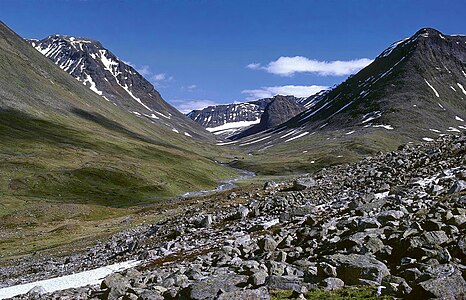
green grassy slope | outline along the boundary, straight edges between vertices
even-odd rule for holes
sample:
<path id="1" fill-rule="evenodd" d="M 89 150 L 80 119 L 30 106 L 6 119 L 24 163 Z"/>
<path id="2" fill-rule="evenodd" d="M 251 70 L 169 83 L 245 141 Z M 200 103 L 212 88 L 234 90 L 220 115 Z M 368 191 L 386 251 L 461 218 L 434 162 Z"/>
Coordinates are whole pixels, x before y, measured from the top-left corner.
<path id="1" fill-rule="evenodd" d="M 172 131 L 172 127 L 154 124 L 110 103 L 64 72 L 0 22 L 0 130 L 0 234 L 3 238 L 0 249 L 5 254 L 23 244 L 22 253 L 39 249 L 47 240 L 46 247 L 68 242 L 73 239 L 98 235 L 108 231 L 94 223 L 133 214 L 135 205 L 154 203 L 185 192 L 214 188 L 220 180 L 235 176 L 235 171 L 216 162 L 223 159 L 229 160 L 232 151 L 214 146 L 214 137 L 195 139 Z M 71 219 L 78 224 L 67 228 Z M 53 231 L 64 226 L 65 230 Z"/>
<path id="2" fill-rule="evenodd" d="M 210 153 L 222 154 L 204 141 L 198 141 L 172 131 L 170 127 L 153 124 L 113 105 L 93 92 L 53 64 L 5 26 L 0 24 L 0 66 L 2 73 L 0 80 L 0 143 L 1 167 L 0 192 L 5 195 L 24 196 L 79 203 L 94 203 L 111 206 L 125 206 L 150 201 L 160 196 L 173 196 L 186 191 L 214 187 L 219 180 L 232 175 L 232 171 L 215 163 Z"/>

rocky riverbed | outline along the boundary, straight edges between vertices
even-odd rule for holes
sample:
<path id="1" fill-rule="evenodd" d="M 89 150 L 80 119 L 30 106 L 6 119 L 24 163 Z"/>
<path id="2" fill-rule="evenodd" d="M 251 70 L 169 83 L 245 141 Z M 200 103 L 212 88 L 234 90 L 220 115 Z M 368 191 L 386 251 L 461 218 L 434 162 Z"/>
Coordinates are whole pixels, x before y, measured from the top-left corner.
<path id="1" fill-rule="evenodd" d="M 466 283 L 464 279 L 466 268 L 466 167 L 465 163 L 466 137 L 462 136 L 444 136 L 435 141 L 419 145 L 403 145 L 397 151 L 372 156 L 354 164 L 329 168 L 291 182 L 269 182 L 262 188 L 251 191 L 237 191 L 211 197 L 201 205 L 193 205 L 183 214 L 160 223 L 143 226 L 116 235 L 110 239 L 73 256 L 23 260 L 15 265 L 0 268 L 2 285 L 6 286 L 61 275 L 130 259 L 143 260 L 140 266 L 107 276 L 99 285 L 65 290 L 45 295 L 40 288 L 15 298 L 23 299 L 270 299 L 269 290 L 293 290 L 295 295 L 302 298 L 307 291 L 315 289 L 334 290 L 347 286 L 374 286 L 378 295 L 387 295 L 400 298 L 421 299 L 433 298 L 454 299 L 466 299 Z"/>

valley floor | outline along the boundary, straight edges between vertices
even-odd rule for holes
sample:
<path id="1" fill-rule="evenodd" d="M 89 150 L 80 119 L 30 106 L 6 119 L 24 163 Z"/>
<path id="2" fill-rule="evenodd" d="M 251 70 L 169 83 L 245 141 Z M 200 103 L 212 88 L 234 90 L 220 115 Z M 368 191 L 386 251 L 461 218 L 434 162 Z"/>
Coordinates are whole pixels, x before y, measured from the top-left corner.
<path id="1" fill-rule="evenodd" d="M 263 187 L 255 185 L 167 204 L 159 213 L 165 217 L 156 221 L 154 208 L 148 209 L 146 222 L 116 234 L 96 245 L 85 248 L 80 252 L 63 256 L 54 255 L 20 260 L 14 265 L 0 267 L 1 281 L 5 286 L 68 274 L 122 261 L 141 260 L 140 266 L 107 276 L 100 284 L 43 294 L 39 290 L 16 298 L 61 299 L 171 299 L 177 298 L 202 299 L 284 299 L 291 296 L 312 299 L 331 297 L 336 298 L 390 296 L 415 299 L 437 298 L 462 299 L 466 294 L 466 282 L 463 275 L 466 270 L 466 195 L 466 136 L 444 136 L 433 142 L 417 145 L 402 146 L 396 151 L 364 159 L 357 163 L 324 169 L 312 175 L 291 181 L 269 182 Z"/>

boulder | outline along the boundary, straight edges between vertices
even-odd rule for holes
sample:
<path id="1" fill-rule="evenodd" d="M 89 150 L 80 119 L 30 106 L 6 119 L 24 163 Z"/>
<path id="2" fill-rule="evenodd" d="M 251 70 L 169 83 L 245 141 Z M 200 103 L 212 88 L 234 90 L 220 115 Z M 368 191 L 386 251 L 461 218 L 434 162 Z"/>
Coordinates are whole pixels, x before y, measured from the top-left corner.
<path id="1" fill-rule="evenodd" d="M 449 276 L 441 277 L 428 280 L 420 283 L 414 287 L 412 292 L 409 294 L 409 298 L 414 299 L 426 299 L 430 298 L 447 299 L 466 299 L 466 283 L 459 271 L 457 271 Z"/>
<path id="2" fill-rule="evenodd" d="M 268 290 L 265 288 L 258 288 L 260 289 L 246 290 L 239 290 L 230 292 L 226 292 L 219 295 L 217 299 L 220 300 L 235 300 L 239 299 L 250 300 L 270 300 L 270 296 Z"/>
<path id="3" fill-rule="evenodd" d="M 32 297 L 38 297 L 43 295 L 47 293 L 47 291 L 41 286 L 35 286 L 27 292 L 27 296 Z"/>
<path id="4" fill-rule="evenodd" d="M 259 247 L 262 252 L 267 253 L 272 252 L 277 248 L 278 244 L 272 237 L 268 236 L 259 241 L 258 243 Z"/>
<path id="5" fill-rule="evenodd" d="M 266 283 L 267 285 L 270 290 L 290 290 L 301 293 L 304 293 L 308 291 L 306 282 L 305 284 L 302 278 L 301 278 L 290 276 L 277 276 L 273 275 L 268 277 Z"/>
<path id="6" fill-rule="evenodd" d="M 212 221 L 212 217 L 209 213 L 209 215 L 207 215 L 201 220 L 200 225 L 201 227 L 206 228 L 210 227 L 212 225 L 213 219 Z"/>
<path id="7" fill-rule="evenodd" d="M 441 231 L 433 231 L 425 232 L 422 236 L 423 240 L 425 244 L 433 246 L 438 245 L 442 245 L 450 241 L 448 237 L 445 232 L 440 230 Z"/>
<path id="8" fill-rule="evenodd" d="M 390 275 L 389 270 L 385 264 L 379 261 L 372 256 L 368 255 L 351 254 L 347 255 L 341 254 L 335 254 L 324 257 L 326 260 L 337 268 L 337 276 L 341 279 L 348 285 L 355 285 L 360 284 L 359 278 L 380 283 L 385 276 Z"/>
<path id="9" fill-rule="evenodd" d="M 321 284 L 324 290 L 329 291 L 337 290 L 343 288 L 345 284 L 343 280 L 342 280 L 338 278 L 330 277 L 323 280 L 322 280 Z"/>
<path id="10" fill-rule="evenodd" d="M 268 274 L 264 271 L 260 271 L 256 272 L 250 276 L 250 283 L 254 286 L 260 286 L 264 284 L 265 284 Z"/>
<path id="11" fill-rule="evenodd" d="M 234 291 L 238 289 L 237 285 L 242 284 L 247 284 L 248 276 L 229 274 L 225 274 L 223 275 L 211 276 L 205 280 L 196 282 L 191 285 L 186 289 L 184 293 L 186 298 L 195 300 L 214 299 L 216 298 L 220 291 L 226 292 L 230 292 Z"/>
<path id="12" fill-rule="evenodd" d="M 303 178 L 301 178 L 294 180 L 293 185 L 293 190 L 300 191 L 316 186 L 317 183 L 316 182 L 313 178 L 305 177 Z"/>
<path id="13" fill-rule="evenodd" d="M 466 189 L 466 181 L 462 180 L 458 180 L 453 183 L 449 191 L 447 192 L 450 194 L 457 193 L 462 191 Z"/>

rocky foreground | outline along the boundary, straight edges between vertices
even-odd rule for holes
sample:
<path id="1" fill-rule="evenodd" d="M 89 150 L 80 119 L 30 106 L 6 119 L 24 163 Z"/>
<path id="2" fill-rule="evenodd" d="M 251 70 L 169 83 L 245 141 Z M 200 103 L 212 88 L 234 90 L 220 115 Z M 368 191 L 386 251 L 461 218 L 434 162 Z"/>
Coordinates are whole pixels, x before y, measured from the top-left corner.
<path id="1" fill-rule="evenodd" d="M 120 235 L 75 257 L 80 263 L 65 262 L 61 258 L 51 262 L 48 270 L 39 269 L 51 276 L 68 265 L 69 271 L 90 267 L 116 260 L 133 258 L 145 261 L 140 266 L 107 276 L 100 285 L 61 291 L 43 295 L 39 287 L 19 299 L 64 299 L 270 299 L 269 290 L 293 290 L 298 297 L 313 289 L 335 290 L 347 286 L 375 286 L 378 294 L 411 299 L 441 298 L 446 299 L 466 299 L 466 195 L 465 136 L 444 136 L 433 142 L 420 145 L 404 145 L 396 151 L 367 158 L 355 164 L 325 169 L 315 174 L 289 182 L 278 183 L 268 182 L 261 190 L 230 193 L 221 204 L 211 203 L 205 206 L 194 206 L 184 214 L 160 223 L 141 227 Z M 7 271 L 15 278 L 14 268 Z"/>

